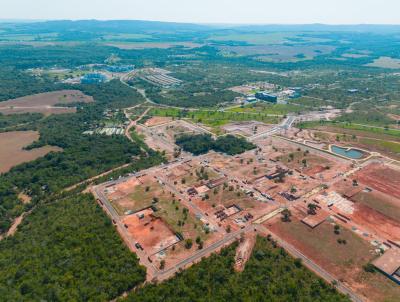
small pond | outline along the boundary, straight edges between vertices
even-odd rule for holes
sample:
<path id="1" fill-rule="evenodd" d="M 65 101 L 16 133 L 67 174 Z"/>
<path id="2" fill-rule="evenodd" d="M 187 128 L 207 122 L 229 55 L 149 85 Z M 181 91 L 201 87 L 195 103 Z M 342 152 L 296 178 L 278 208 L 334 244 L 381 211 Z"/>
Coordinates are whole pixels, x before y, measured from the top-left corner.
<path id="1" fill-rule="evenodd" d="M 331 151 L 336 154 L 347 157 L 353 159 L 359 159 L 363 158 L 366 155 L 365 152 L 355 149 L 351 148 L 347 148 L 339 147 L 334 145 L 332 146 L 331 147 Z"/>

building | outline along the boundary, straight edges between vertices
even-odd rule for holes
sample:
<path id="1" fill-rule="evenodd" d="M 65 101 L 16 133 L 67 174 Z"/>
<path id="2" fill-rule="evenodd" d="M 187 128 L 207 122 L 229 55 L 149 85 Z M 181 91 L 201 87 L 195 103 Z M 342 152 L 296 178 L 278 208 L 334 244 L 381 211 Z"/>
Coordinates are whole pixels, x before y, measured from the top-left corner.
<path id="1" fill-rule="evenodd" d="M 110 72 L 121 73 L 133 71 L 135 67 L 134 65 L 106 65 L 104 69 Z"/>
<path id="2" fill-rule="evenodd" d="M 277 103 L 278 97 L 275 95 L 265 92 L 259 92 L 255 94 L 255 96 L 257 99 L 273 103 Z"/>
<path id="3" fill-rule="evenodd" d="M 105 82 L 107 79 L 105 75 L 98 73 L 88 73 L 81 78 L 81 84 L 96 84 Z"/>
<path id="4" fill-rule="evenodd" d="M 374 261 L 372 263 L 377 269 L 389 278 L 400 285 L 400 249 L 398 248 L 393 247 L 388 250 L 380 257 Z"/>

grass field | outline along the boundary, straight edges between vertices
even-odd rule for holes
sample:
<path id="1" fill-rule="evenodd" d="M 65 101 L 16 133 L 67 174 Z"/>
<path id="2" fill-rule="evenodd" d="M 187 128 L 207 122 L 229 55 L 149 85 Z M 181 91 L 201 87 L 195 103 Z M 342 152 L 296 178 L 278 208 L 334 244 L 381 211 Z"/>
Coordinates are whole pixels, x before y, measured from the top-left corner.
<path id="1" fill-rule="evenodd" d="M 369 145 L 377 147 L 385 151 L 393 153 L 400 153 L 400 143 L 388 141 L 372 139 L 365 138 L 361 138 L 360 141 L 362 143 L 366 145 Z"/>
<path id="2" fill-rule="evenodd" d="M 302 106 L 290 104 L 284 105 L 286 104 L 270 104 L 262 102 L 252 104 L 241 107 L 238 107 L 226 110 L 229 112 L 244 113 L 270 114 L 271 115 L 285 115 L 289 113 L 298 113 L 306 109 Z"/>
<path id="3" fill-rule="evenodd" d="M 318 129 L 318 127 L 320 127 L 324 126 L 336 128 L 337 130 L 344 129 L 351 130 L 362 131 L 368 134 L 369 133 L 380 134 L 398 137 L 400 137 L 400 130 L 393 129 L 387 128 L 389 129 L 386 129 L 382 127 L 378 127 L 371 125 L 372 126 L 366 125 L 362 125 L 346 123 L 320 122 L 316 121 L 314 122 L 303 122 L 299 124 L 298 125 L 299 128 L 304 129 Z"/>
<path id="4" fill-rule="evenodd" d="M 222 126 L 231 122 L 248 121 L 253 120 L 263 122 L 269 124 L 277 124 L 282 118 L 274 116 L 269 116 L 265 113 L 243 112 L 228 111 L 226 112 L 214 110 L 200 110 L 190 111 L 171 108 L 166 109 L 162 108 L 155 108 L 149 111 L 149 115 L 170 117 L 177 118 L 186 118 L 191 120 L 195 122 L 202 123 L 207 126 L 214 127 L 218 127 Z"/>

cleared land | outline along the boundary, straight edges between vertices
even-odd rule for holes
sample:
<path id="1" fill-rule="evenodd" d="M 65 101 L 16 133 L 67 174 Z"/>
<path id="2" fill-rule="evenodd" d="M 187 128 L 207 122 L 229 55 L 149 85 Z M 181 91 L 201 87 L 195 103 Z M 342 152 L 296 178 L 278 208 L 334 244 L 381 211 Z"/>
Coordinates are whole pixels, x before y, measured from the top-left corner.
<path id="1" fill-rule="evenodd" d="M 76 112 L 76 108 L 72 107 L 63 107 L 63 104 L 82 103 L 88 103 L 94 101 L 92 97 L 88 96 L 77 90 L 63 90 L 59 91 L 37 94 L 23 97 L 2 102 L 0 102 L 0 112 L 4 114 L 11 114 L 33 112 L 42 113 L 46 115 L 53 114 L 72 113 Z"/>
<path id="2" fill-rule="evenodd" d="M 351 198 L 354 201 L 363 204 L 395 220 L 400 221 L 400 200 L 396 200 L 387 196 L 387 195 L 375 191 L 371 192 L 365 192 L 361 191 Z"/>
<path id="3" fill-rule="evenodd" d="M 342 228 L 339 235 L 334 234 L 334 225 L 327 222 L 323 223 L 314 229 L 311 229 L 295 217 L 291 222 L 286 223 L 279 220 L 270 227 L 272 231 L 293 245 L 308 257 L 338 277 L 341 281 L 349 284 L 361 295 L 373 301 L 397 301 L 400 294 L 400 288 L 395 283 L 388 280 L 382 275 L 378 273 L 368 273 L 363 270 L 363 266 L 373 260 L 376 257 L 372 251 L 374 247 L 350 231 Z M 336 239 L 342 239 L 346 240 L 346 244 L 339 244 Z"/>
<path id="4" fill-rule="evenodd" d="M 56 152 L 63 150 L 60 148 L 51 146 L 47 146 L 30 150 L 23 150 L 23 148 L 29 145 L 35 141 L 39 139 L 39 133 L 34 131 L 18 131 L 14 132 L 10 132 L 0 133 L 0 174 L 9 171 L 13 167 L 24 162 L 28 162 L 43 156 L 52 151 Z"/>
<path id="5" fill-rule="evenodd" d="M 395 198 L 400 198 L 400 172 L 392 169 L 386 166 L 379 164 L 374 163 L 369 165 L 356 174 L 358 181 L 374 189 L 382 192 L 391 196 Z"/>

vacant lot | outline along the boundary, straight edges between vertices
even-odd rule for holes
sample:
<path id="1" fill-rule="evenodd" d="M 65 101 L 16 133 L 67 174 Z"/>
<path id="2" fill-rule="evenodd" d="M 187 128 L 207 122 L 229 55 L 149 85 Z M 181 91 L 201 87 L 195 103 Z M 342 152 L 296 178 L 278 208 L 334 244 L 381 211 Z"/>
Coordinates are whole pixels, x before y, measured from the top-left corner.
<path id="1" fill-rule="evenodd" d="M 51 146 L 47 146 L 31 150 L 23 150 L 23 146 L 24 148 L 33 142 L 39 139 L 39 133 L 34 131 L 20 131 L 16 132 L 12 132 L 0 133 L 0 174 L 9 171 L 13 167 L 19 164 L 30 161 L 43 156 L 52 151 L 61 151 L 62 149 L 55 147 Z"/>
<path id="2" fill-rule="evenodd" d="M 386 195 L 376 191 L 367 193 L 365 192 L 360 192 L 351 198 L 357 202 L 365 205 L 395 220 L 400 221 L 400 200 L 391 198 Z"/>
<path id="3" fill-rule="evenodd" d="M 63 107 L 63 104 L 84 103 L 93 102 L 93 98 L 84 94 L 80 91 L 76 90 L 60 90 L 62 91 L 51 92 L 32 95 L 19 98 L 2 102 L 0 102 L 0 112 L 4 114 L 10 114 L 32 112 L 42 113 L 46 115 L 53 114 L 72 113 L 77 110 L 73 107 Z"/>
<path id="4" fill-rule="evenodd" d="M 375 257 L 372 251 L 374 247 L 355 234 L 348 230 L 341 228 L 339 235 L 334 234 L 334 229 L 333 224 L 325 222 L 313 230 L 295 218 L 292 222 L 283 222 L 279 221 L 272 225 L 271 230 L 292 244 L 304 254 L 335 275 L 340 280 L 350 285 L 355 291 L 373 301 L 397 301 L 400 294 L 400 287 L 379 273 L 368 273 L 363 270 L 363 266 L 371 261 Z M 346 240 L 346 244 L 339 244 L 336 240 L 340 238 Z"/>
<path id="5" fill-rule="evenodd" d="M 360 182 L 374 189 L 389 195 L 395 198 L 400 198 L 400 172 L 396 170 L 390 168 L 384 165 L 380 164 L 373 163 L 361 170 L 356 174 L 356 179 Z"/>

